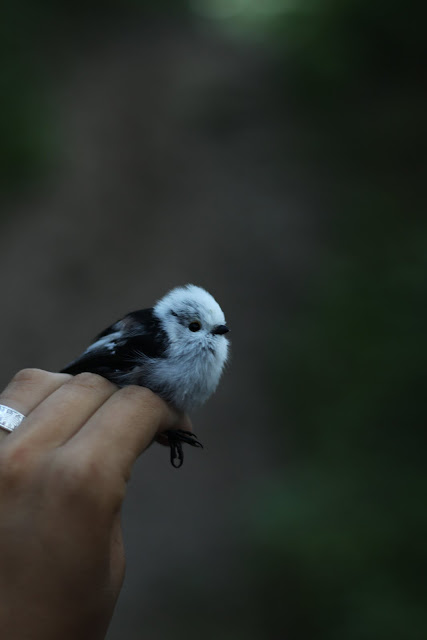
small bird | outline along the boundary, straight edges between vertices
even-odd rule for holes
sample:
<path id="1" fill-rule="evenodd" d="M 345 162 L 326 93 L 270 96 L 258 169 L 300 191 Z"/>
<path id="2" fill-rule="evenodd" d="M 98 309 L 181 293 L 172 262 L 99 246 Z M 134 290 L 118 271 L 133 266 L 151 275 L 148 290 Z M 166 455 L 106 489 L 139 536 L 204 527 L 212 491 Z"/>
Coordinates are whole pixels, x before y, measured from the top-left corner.
<path id="1" fill-rule="evenodd" d="M 172 289 L 151 308 L 131 312 L 99 334 L 88 348 L 61 371 L 73 375 L 83 372 L 97 373 L 121 387 L 133 384 L 147 387 L 167 401 L 172 407 L 182 412 L 189 412 L 202 405 L 216 389 L 228 356 L 229 343 L 225 335 L 229 332 L 222 309 L 213 297 L 205 289 L 191 284 Z M 171 451 L 171 464 L 178 469 L 183 463 L 182 442 L 198 447 L 203 447 L 195 435 L 183 430 L 165 432 Z"/>

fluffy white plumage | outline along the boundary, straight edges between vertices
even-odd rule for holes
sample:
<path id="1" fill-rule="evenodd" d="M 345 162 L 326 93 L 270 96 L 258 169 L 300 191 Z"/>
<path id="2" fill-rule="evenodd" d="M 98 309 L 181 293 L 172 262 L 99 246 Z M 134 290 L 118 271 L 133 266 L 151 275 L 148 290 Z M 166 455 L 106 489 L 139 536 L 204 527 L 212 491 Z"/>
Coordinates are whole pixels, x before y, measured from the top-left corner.
<path id="1" fill-rule="evenodd" d="M 136 384 L 148 387 L 163 397 L 179 410 L 188 412 L 202 405 L 216 389 L 228 356 L 229 343 L 224 334 L 228 332 L 223 311 L 212 295 L 202 288 L 194 285 L 187 285 L 172 290 L 157 302 L 153 308 L 131 313 L 100 334 L 80 357 L 63 370 L 73 374 L 83 371 L 92 371 L 100 374 L 121 386 Z"/>
<path id="2" fill-rule="evenodd" d="M 154 305 L 154 313 L 159 319 L 168 339 L 168 345 L 165 358 L 153 361 L 149 376 L 156 387 L 163 386 L 171 390 L 174 396 L 174 405 L 188 412 L 202 405 L 216 389 L 228 356 L 228 341 L 223 333 L 215 333 L 218 327 L 226 327 L 224 313 L 214 298 L 205 290 L 194 285 L 187 286 L 174 289 Z M 195 332 L 189 330 L 189 325 L 194 322 L 200 322 L 201 329 Z"/>

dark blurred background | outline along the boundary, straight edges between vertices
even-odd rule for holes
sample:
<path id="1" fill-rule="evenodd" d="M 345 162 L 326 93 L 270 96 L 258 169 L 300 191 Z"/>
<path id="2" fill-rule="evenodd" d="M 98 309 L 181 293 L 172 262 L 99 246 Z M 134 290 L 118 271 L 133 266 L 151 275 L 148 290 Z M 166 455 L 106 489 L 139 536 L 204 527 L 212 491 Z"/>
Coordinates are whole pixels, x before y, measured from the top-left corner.
<path id="1" fill-rule="evenodd" d="M 4 3 L 0 23 L 2 64 L 1 163 L 1 385 L 19 368 L 31 365 L 56 371 L 81 351 L 98 331 L 130 310 L 151 305 L 171 287 L 189 282 L 204 286 L 219 299 L 232 329 L 232 360 L 216 395 L 192 420 L 206 450 L 190 450 L 180 472 L 170 468 L 167 451 L 156 444 L 138 461 L 123 514 L 129 571 L 107 639 L 215 639 L 418 640 L 427 637 L 425 598 L 426 548 L 425 398 L 427 350 L 427 222 L 425 214 L 426 88 L 425 5 L 418 1 L 340 0 L 191 0 L 53 2 L 49 0 L 19 0 Z"/>

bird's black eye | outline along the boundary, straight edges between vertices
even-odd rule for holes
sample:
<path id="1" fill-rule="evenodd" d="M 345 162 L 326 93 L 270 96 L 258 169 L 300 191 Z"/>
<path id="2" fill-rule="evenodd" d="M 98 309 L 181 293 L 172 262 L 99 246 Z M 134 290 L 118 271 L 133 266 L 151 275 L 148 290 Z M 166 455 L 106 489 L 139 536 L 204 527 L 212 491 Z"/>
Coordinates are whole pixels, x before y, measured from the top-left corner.
<path id="1" fill-rule="evenodd" d="M 188 327 L 191 330 L 189 331 L 195 332 L 199 331 L 201 329 L 201 325 L 200 322 L 196 321 L 194 321 L 190 323 Z"/>

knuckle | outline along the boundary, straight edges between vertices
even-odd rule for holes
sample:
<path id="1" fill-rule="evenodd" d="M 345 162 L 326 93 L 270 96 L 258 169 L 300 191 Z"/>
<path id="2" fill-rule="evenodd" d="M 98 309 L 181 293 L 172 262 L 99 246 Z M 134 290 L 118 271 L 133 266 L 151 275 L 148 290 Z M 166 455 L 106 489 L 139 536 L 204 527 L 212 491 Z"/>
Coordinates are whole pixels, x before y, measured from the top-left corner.
<path id="1" fill-rule="evenodd" d="M 12 379 L 12 383 L 24 386 L 36 386 L 45 384 L 49 381 L 55 379 L 59 381 L 66 381 L 72 377 L 68 374 L 64 374 L 51 372 L 36 368 L 26 368 L 17 372 Z"/>
<path id="2" fill-rule="evenodd" d="M 85 500 L 89 498 L 94 492 L 94 486 L 99 480 L 99 475 L 92 465 L 89 465 L 81 461 L 71 461 L 61 465 L 61 467 L 57 467 L 55 471 L 55 480 L 60 488 L 62 494 L 71 497 L 79 497 Z"/>
<path id="3" fill-rule="evenodd" d="M 24 480 L 31 469 L 34 461 L 34 453 L 32 449 L 21 444 L 19 446 L 5 447 L 0 450 L 0 481 L 2 485 L 17 485 Z"/>
<path id="4" fill-rule="evenodd" d="M 94 471 L 93 466 L 90 466 L 81 460 L 78 461 L 71 461 L 65 464 L 57 471 L 61 478 L 63 487 L 68 490 L 76 490 L 78 491 L 92 485 L 94 478 Z"/>
<path id="5" fill-rule="evenodd" d="M 109 381 L 105 378 L 97 374 L 89 372 L 82 372 L 71 378 L 69 384 L 88 390 L 94 391 L 98 391 L 109 390 L 112 392 L 116 389 L 115 385 Z"/>
<path id="6" fill-rule="evenodd" d="M 101 486 L 105 483 L 106 477 L 105 467 L 103 461 L 94 458 L 88 455 L 86 455 L 76 460 L 74 457 L 67 459 L 61 462 L 57 469 L 58 476 L 60 476 L 62 483 L 67 489 L 80 491 L 81 490 L 87 490 L 91 487 L 97 486 Z"/>
<path id="7" fill-rule="evenodd" d="M 49 375 L 49 373 L 40 369 L 34 368 L 26 368 L 17 372 L 13 378 L 13 382 L 21 384 L 36 384 L 46 379 Z"/>
<path id="8" fill-rule="evenodd" d="M 110 474 L 108 474 L 104 461 L 88 456 L 75 460 L 74 458 L 63 461 L 56 466 L 54 473 L 54 480 L 55 486 L 60 488 L 60 493 L 65 500 L 70 504 L 80 505 L 81 508 L 88 504 L 91 508 L 104 509 L 122 500 L 124 496 L 119 489 L 119 482 L 117 487 L 114 487 Z"/>

